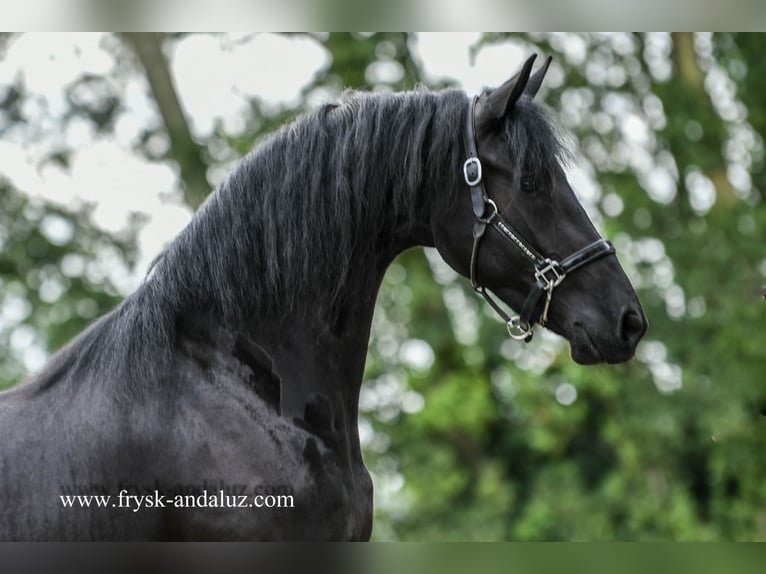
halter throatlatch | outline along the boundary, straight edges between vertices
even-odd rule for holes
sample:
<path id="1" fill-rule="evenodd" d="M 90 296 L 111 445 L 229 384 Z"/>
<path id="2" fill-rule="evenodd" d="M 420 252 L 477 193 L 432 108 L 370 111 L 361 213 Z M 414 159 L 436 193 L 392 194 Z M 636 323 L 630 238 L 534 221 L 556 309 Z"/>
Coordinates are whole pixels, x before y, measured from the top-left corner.
<path id="1" fill-rule="evenodd" d="M 469 104 L 465 133 L 465 146 L 467 158 L 463 165 L 463 173 L 466 184 L 470 187 L 472 207 L 475 218 L 473 233 L 473 244 L 470 263 L 470 281 L 475 291 L 481 295 L 505 322 L 510 336 L 514 339 L 528 342 L 532 339 L 534 321 L 533 316 L 539 305 L 541 299 L 545 294 L 545 302 L 539 321 L 541 327 L 546 324 L 554 289 L 574 270 L 603 257 L 615 253 L 615 249 L 611 242 L 600 238 L 569 256 L 560 262 L 540 255 L 499 212 L 496 203 L 487 195 L 482 179 L 482 165 L 478 155 L 475 139 L 475 105 L 479 97 L 475 96 Z M 534 283 L 522 307 L 520 314 L 512 317 L 496 302 L 485 287 L 479 284 L 477 265 L 481 241 L 490 225 L 534 264 Z"/>

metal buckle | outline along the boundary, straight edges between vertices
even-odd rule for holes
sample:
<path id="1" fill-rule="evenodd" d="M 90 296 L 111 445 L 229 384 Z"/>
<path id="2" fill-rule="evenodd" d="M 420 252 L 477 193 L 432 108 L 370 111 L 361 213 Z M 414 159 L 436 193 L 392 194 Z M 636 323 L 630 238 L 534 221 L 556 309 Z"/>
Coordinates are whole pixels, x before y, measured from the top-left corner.
<path id="1" fill-rule="evenodd" d="M 538 280 L 542 280 L 545 284 L 545 289 L 550 292 L 562 282 L 567 275 L 557 260 L 545 259 L 541 268 L 536 266 L 535 273 L 535 278 Z M 554 276 L 550 277 L 547 275 L 550 271 Z"/>
<path id="2" fill-rule="evenodd" d="M 482 178 L 482 165 L 478 157 L 469 157 L 464 163 L 463 168 L 463 172 L 466 183 L 471 187 L 475 187 L 481 182 Z M 476 172 L 476 176 L 473 178 L 471 178 L 468 170 L 472 167 L 470 166 L 475 166 Z"/>

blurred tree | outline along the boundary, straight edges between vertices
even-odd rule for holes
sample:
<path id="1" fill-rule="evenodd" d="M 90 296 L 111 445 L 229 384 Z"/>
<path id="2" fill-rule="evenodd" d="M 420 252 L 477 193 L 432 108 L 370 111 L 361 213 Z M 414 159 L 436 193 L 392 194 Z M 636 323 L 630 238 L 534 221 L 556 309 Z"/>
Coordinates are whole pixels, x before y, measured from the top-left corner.
<path id="1" fill-rule="evenodd" d="M 0 389 L 11 386 L 23 378 L 30 368 L 38 368 L 50 352 L 61 347 L 83 329 L 87 324 L 113 307 L 122 298 L 103 266 L 104 260 L 119 261 L 129 266 L 134 262 L 136 253 L 129 234 L 109 234 L 93 226 L 90 206 L 81 203 L 67 208 L 21 192 L 0 171 L 0 319 Z M 42 129 L 29 118 L 40 109 L 27 92 L 23 77 L 16 77 L 12 83 L 0 84 L 0 142 L 7 139 L 33 142 Z M 66 89 L 65 98 L 69 106 L 55 126 L 60 129 L 79 118 L 86 117 L 100 130 L 109 131 L 117 100 L 107 95 L 97 101 L 82 101 L 75 95 L 79 86 L 86 86 L 97 94 L 102 80 L 86 73 Z M 67 166 L 70 150 L 54 146 L 44 156 L 39 167 L 48 165 Z M 0 62 L 11 43 L 18 35 L 4 34 L 0 36 Z"/>
<path id="2" fill-rule="evenodd" d="M 19 381 L 26 372 L 25 364 L 40 365 L 49 350 L 61 347 L 83 329 L 85 325 L 114 306 L 121 298 L 112 284 L 103 274 L 97 263 L 99 257 L 111 256 L 127 262 L 133 260 L 133 251 L 128 242 L 95 229 L 89 220 L 87 210 L 75 213 L 31 199 L 17 192 L 0 177 L 0 317 L 0 388 L 5 388 Z"/>

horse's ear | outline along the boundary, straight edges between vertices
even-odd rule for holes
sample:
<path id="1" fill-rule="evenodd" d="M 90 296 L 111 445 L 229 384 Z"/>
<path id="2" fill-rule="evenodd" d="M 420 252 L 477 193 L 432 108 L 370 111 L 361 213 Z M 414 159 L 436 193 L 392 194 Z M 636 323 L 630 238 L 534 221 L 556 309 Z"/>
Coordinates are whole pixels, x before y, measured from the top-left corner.
<path id="1" fill-rule="evenodd" d="M 538 91 L 546 74 L 552 60 L 552 56 L 548 55 L 543 64 L 530 78 L 525 89 L 525 93 L 531 97 L 529 98 L 534 98 Z"/>
<path id="2" fill-rule="evenodd" d="M 529 80 L 532 67 L 537 56 L 538 55 L 534 54 L 528 58 L 521 70 L 521 71 L 508 80 L 502 85 L 488 94 L 488 102 L 489 106 L 496 118 L 500 119 L 508 115 L 516 102 L 524 92 Z"/>

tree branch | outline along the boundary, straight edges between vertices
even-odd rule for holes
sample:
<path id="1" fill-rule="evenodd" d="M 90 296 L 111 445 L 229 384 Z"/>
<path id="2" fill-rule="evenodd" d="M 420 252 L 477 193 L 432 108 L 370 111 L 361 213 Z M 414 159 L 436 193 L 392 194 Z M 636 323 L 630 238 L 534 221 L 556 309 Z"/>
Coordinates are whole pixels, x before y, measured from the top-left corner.
<path id="1" fill-rule="evenodd" d="M 698 64 L 696 50 L 694 44 L 694 40 L 693 33 L 686 32 L 682 33 L 672 33 L 671 36 L 674 48 L 673 55 L 675 63 L 684 82 L 690 87 L 700 92 L 704 92 L 704 75 Z"/>
<path id="2" fill-rule="evenodd" d="M 165 56 L 162 49 L 163 35 L 156 33 L 124 33 L 123 37 L 132 48 L 144 69 L 155 101 L 170 139 L 170 155 L 180 168 L 185 200 L 188 205 L 194 209 L 198 208 L 210 191 L 210 186 L 206 175 L 207 167 L 203 157 L 203 148 L 193 138 L 175 89 Z"/>
<path id="3" fill-rule="evenodd" d="M 683 83 L 702 101 L 706 102 L 713 111 L 714 106 L 705 89 L 704 83 L 705 75 L 698 62 L 693 33 L 671 33 L 673 48 L 673 59 Z M 725 209 L 731 209 L 737 202 L 737 195 L 727 178 L 725 161 L 721 158 L 720 164 L 713 166 L 704 166 L 706 175 L 713 183 L 717 191 L 717 205 Z M 716 115 L 715 111 L 711 112 Z"/>

